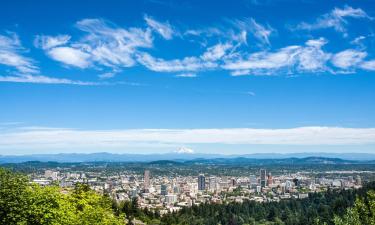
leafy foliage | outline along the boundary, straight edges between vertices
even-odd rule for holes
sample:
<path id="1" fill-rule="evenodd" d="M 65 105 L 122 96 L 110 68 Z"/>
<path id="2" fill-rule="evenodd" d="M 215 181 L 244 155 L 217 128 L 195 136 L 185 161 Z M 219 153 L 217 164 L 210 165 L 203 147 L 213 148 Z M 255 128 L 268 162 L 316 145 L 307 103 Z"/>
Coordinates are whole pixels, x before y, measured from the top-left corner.
<path id="1" fill-rule="evenodd" d="M 354 207 L 347 209 L 347 210 L 346 214 L 342 217 L 335 216 L 335 225 L 375 225 L 375 190 L 374 192 L 373 190 L 368 192 L 367 196 L 363 198 L 357 198 L 356 203 L 355 201 Z"/>
<path id="2" fill-rule="evenodd" d="M 111 206 L 111 200 L 105 196 L 97 194 L 86 185 L 82 184 L 77 185 L 73 191 L 69 192 L 62 192 L 59 187 L 53 186 L 43 187 L 33 184 L 29 184 L 24 176 L 0 168 L 0 225 L 11 225 L 15 224 L 20 225 L 48 224 L 55 225 L 93 225 L 97 224 L 110 225 L 115 225 L 124 224 L 124 220 L 119 216 L 114 216 Z"/>

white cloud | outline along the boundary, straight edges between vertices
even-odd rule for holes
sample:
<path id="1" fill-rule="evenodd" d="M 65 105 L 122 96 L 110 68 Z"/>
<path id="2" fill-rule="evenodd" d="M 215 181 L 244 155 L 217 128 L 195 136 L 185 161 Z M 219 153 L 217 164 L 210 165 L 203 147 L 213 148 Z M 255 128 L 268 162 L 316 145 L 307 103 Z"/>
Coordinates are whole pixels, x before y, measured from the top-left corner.
<path id="1" fill-rule="evenodd" d="M 360 65 L 361 68 L 367 70 L 375 71 L 375 60 L 369 60 L 371 61 L 366 61 L 361 64 Z"/>
<path id="2" fill-rule="evenodd" d="M 332 57 L 332 61 L 333 65 L 339 68 L 346 69 L 358 65 L 361 61 L 362 63 L 363 59 L 367 56 L 367 53 L 360 51 L 359 51 L 352 49 L 347 49 L 336 54 Z"/>
<path id="3" fill-rule="evenodd" d="M 196 75 L 198 74 L 192 73 L 180 73 L 182 74 L 177 74 L 176 77 L 193 78 L 198 76 Z"/>
<path id="4" fill-rule="evenodd" d="M 151 17 L 145 15 L 144 18 L 149 27 L 153 29 L 153 30 L 161 35 L 164 39 L 168 40 L 172 39 L 175 32 L 172 28 L 170 24 L 167 22 L 164 23 L 157 21 Z"/>
<path id="5" fill-rule="evenodd" d="M 345 33 L 343 34 L 346 35 L 346 30 L 345 25 L 348 23 L 347 18 L 362 18 L 373 19 L 367 15 L 366 12 L 359 8 L 353 8 L 349 6 L 345 6 L 344 8 L 335 8 L 329 13 L 325 14 L 321 16 L 313 23 L 304 23 L 306 22 L 301 23 L 296 27 L 297 29 L 312 30 L 328 28 L 332 28 L 339 32 Z"/>
<path id="6" fill-rule="evenodd" d="M 15 73 L 0 75 L 0 82 L 27 83 L 52 84 L 88 85 L 98 85 L 94 82 L 89 82 L 59 78 L 40 75 L 39 68 L 34 65 L 34 61 L 31 59 L 22 55 L 22 53 L 26 51 L 22 46 L 18 37 L 14 32 L 9 36 L 0 35 L 0 64 L 12 67 L 18 71 Z M 70 36 L 59 36 L 57 37 L 37 36 L 35 44 L 44 49 L 50 49 L 51 57 L 57 58 L 60 60 L 64 61 L 68 64 L 73 63 L 83 66 L 83 64 L 80 60 L 79 55 L 82 59 L 82 56 L 73 51 L 63 51 L 64 47 L 55 47 L 65 43 L 69 40 Z"/>
<path id="7" fill-rule="evenodd" d="M 126 146 L 138 145 L 143 143 L 154 144 L 177 144 L 181 146 L 188 144 L 247 144 L 270 145 L 358 145 L 375 144 L 375 128 L 353 128 L 331 127 L 297 127 L 299 128 L 275 129 L 254 129 L 250 128 L 216 129 L 141 129 L 119 130 L 86 130 L 64 129 L 45 129 L 41 128 L 15 129 L 3 131 L 0 135 L 0 150 L 27 149 L 37 149 L 41 150 L 46 149 L 52 150 L 57 149 L 77 149 L 88 148 L 103 149 L 120 148 Z"/>
<path id="8" fill-rule="evenodd" d="M 308 72 L 319 72 L 327 70 L 326 65 L 325 65 L 327 61 L 331 57 L 329 53 L 324 52 L 321 48 L 327 43 L 327 40 L 323 39 L 324 38 L 320 38 L 318 39 L 310 40 L 306 42 L 306 47 L 301 48 L 297 55 L 297 67 L 299 71 Z"/>
<path id="9" fill-rule="evenodd" d="M 195 77 L 197 72 L 217 70 L 226 70 L 233 76 L 250 75 L 266 75 L 327 72 L 334 73 L 339 69 L 345 72 L 350 68 L 350 72 L 354 72 L 357 68 L 372 70 L 371 60 L 365 63 L 366 51 L 347 50 L 336 54 L 332 54 L 322 49 L 329 42 L 323 38 L 308 40 L 305 44 L 291 45 L 271 50 L 269 37 L 277 31 L 267 24 L 262 24 L 251 18 L 240 20 L 227 20 L 226 26 L 219 26 L 202 29 L 192 29 L 185 31 L 180 39 L 201 44 L 202 52 L 203 53 L 179 58 L 161 58 L 156 53 L 164 49 L 155 49 L 152 53 L 148 50 L 154 47 L 153 43 L 154 35 L 160 34 L 164 39 L 169 40 L 179 33 L 167 22 L 159 22 L 149 16 L 144 15 L 145 27 L 121 27 L 102 19 L 84 19 L 77 22 L 75 27 L 83 33 L 81 37 L 72 39 L 69 35 L 48 36 L 40 35 L 35 37 L 35 45 L 45 50 L 46 54 L 51 58 L 66 65 L 83 69 L 92 68 L 97 70 L 101 79 L 110 78 L 121 72 L 125 68 L 140 65 L 151 71 L 160 72 L 177 73 L 176 77 Z M 372 19 L 361 9 L 356 9 L 349 6 L 342 8 L 335 8 L 329 13 L 318 18 L 316 22 L 311 24 L 303 23 L 297 27 L 301 29 L 314 29 L 331 27 L 341 32 L 345 32 L 345 26 L 347 18 L 365 18 Z M 30 59 L 23 57 L 18 53 L 14 55 L 0 54 L 0 63 L 11 65 L 20 71 L 37 70 Z M 248 43 L 247 39 L 250 34 L 257 40 L 256 46 L 260 44 L 261 50 L 254 51 L 254 43 Z M 15 60 L 19 63 L 11 63 Z"/>
<path id="10" fill-rule="evenodd" d="M 45 50 L 48 49 L 59 46 L 64 45 L 69 42 L 69 41 L 71 38 L 71 36 L 67 35 L 49 36 L 43 35 L 37 35 L 34 40 L 34 44 L 37 48 L 41 48 Z"/>
<path id="11" fill-rule="evenodd" d="M 155 58 L 149 54 L 147 53 L 142 53 L 138 55 L 138 61 L 143 65 L 149 69 L 153 71 L 160 72 L 178 72 L 193 71 L 197 71 L 205 69 L 209 69 L 217 67 L 217 64 L 213 62 L 206 62 L 196 57 L 186 57 L 182 59 L 165 60 L 160 58 Z"/>
<path id="12" fill-rule="evenodd" d="M 241 70 L 235 70 L 231 72 L 231 75 L 234 76 L 241 76 L 248 75 L 252 72 L 248 69 L 243 69 Z"/>
<path id="13" fill-rule="evenodd" d="M 38 68 L 33 60 L 27 57 L 23 56 L 25 50 L 22 46 L 20 41 L 17 35 L 12 33 L 8 36 L 0 35 L 0 64 L 11 67 L 16 70 L 20 73 L 38 73 L 39 69 Z"/>
<path id="14" fill-rule="evenodd" d="M 97 67 L 107 67 L 117 72 L 121 67 L 130 67 L 135 65 L 134 57 L 138 48 L 151 48 L 153 42 L 150 29 L 133 28 L 123 29 L 107 21 L 100 19 L 84 19 L 76 23 L 76 28 L 86 33 L 79 41 L 68 43 L 70 36 L 58 36 L 54 37 L 48 36 L 37 36 L 35 43 L 42 48 L 46 50 L 46 52 L 51 58 L 55 60 L 71 66 L 75 66 L 80 68 Z"/>
<path id="15" fill-rule="evenodd" d="M 138 48 L 148 48 L 152 47 L 152 42 L 153 42 L 150 29 L 145 30 L 138 28 L 134 28 L 122 29 L 103 20 L 97 19 L 86 19 L 76 23 L 79 29 L 88 33 L 81 42 L 77 43 L 75 47 L 80 47 L 90 53 L 95 61 L 102 65 L 113 68 L 122 67 L 129 67 L 135 65 L 134 56 Z"/>
<path id="16" fill-rule="evenodd" d="M 223 44 L 220 43 L 208 48 L 203 54 L 201 57 L 203 60 L 208 61 L 215 61 L 220 59 L 225 56 L 228 50 L 233 47 L 231 44 L 227 43 Z"/>
<path id="17" fill-rule="evenodd" d="M 227 70 L 233 71 L 232 75 L 236 76 L 241 75 L 246 75 L 252 72 L 256 74 L 270 75 L 277 70 L 284 69 L 289 73 L 300 72 L 311 72 L 324 71 L 326 62 L 329 58 L 329 54 L 325 53 L 321 48 L 326 42 L 324 39 L 308 40 L 305 46 L 297 46 L 299 45 L 285 47 L 274 52 L 270 52 L 266 51 L 256 52 L 244 57 L 242 56 L 233 59 L 227 60 L 222 67 Z"/>
<path id="18" fill-rule="evenodd" d="M 256 96 L 255 92 L 249 91 L 244 93 L 247 95 L 254 96 Z"/>
<path id="19" fill-rule="evenodd" d="M 90 82 L 78 81 L 61 78 L 56 78 L 39 75 L 22 75 L 18 76 L 0 76 L 0 82 L 6 82 L 25 83 L 29 83 L 50 84 L 61 84 L 78 85 L 82 85 L 86 86 L 91 85 L 98 85 L 100 84 L 94 82 Z"/>
<path id="20" fill-rule="evenodd" d="M 106 73 L 101 74 L 100 73 L 99 78 L 104 79 L 108 79 L 113 77 L 117 74 L 114 72 L 108 72 Z"/>
<path id="21" fill-rule="evenodd" d="M 361 41 L 362 42 L 365 38 L 366 40 L 366 37 L 361 35 L 361 36 L 356 37 L 356 38 L 351 41 L 351 44 L 360 45 L 362 45 Z"/>
<path id="22" fill-rule="evenodd" d="M 271 52 L 260 52 L 254 53 L 250 55 L 244 59 L 240 58 L 240 59 L 231 60 L 227 61 L 223 68 L 229 70 L 236 70 L 234 71 L 243 70 L 268 70 L 277 69 L 292 65 L 294 61 L 294 56 L 299 48 L 299 46 L 290 46 L 285 48 L 278 50 L 280 51 L 269 53 Z"/>
<path id="23" fill-rule="evenodd" d="M 251 30 L 252 30 L 255 37 L 259 40 L 265 44 L 269 45 L 270 44 L 269 39 L 269 37 L 273 31 L 273 30 L 269 25 L 267 28 L 258 23 L 257 23 L 252 17 L 250 21 L 251 23 Z"/>
<path id="24" fill-rule="evenodd" d="M 77 49 L 69 47 L 56 47 L 51 49 L 50 49 L 47 54 L 53 59 L 57 61 L 61 62 L 67 65 L 73 66 L 81 68 L 86 68 L 90 66 L 90 56 L 89 54 L 84 52 L 79 49 Z"/>
<path id="25" fill-rule="evenodd" d="M 189 75 L 189 77 L 196 76 L 193 72 L 203 70 L 208 70 L 213 69 L 218 67 L 218 63 L 221 59 L 225 57 L 229 49 L 233 47 L 230 43 L 223 44 L 219 43 L 206 49 L 206 50 L 201 56 L 197 57 L 194 56 L 190 57 L 186 57 L 182 59 L 177 59 L 167 60 L 160 58 L 156 58 L 147 53 L 139 53 L 138 56 L 137 61 L 149 69 L 153 71 L 160 72 L 186 72 L 176 76 L 180 77 Z"/>
<path id="26" fill-rule="evenodd" d="M 247 37 L 246 36 L 248 32 L 252 34 L 257 40 L 261 42 L 261 44 L 270 45 L 269 36 L 270 38 L 271 34 L 275 32 L 275 29 L 268 25 L 263 25 L 257 22 L 256 21 L 256 20 L 252 18 L 248 18 L 248 19 L 241 20 L 237 20 L 229 21 L 233 24 L 239 29 L 240 29 L 240 36 L 237 37 L 240 37 L 244 43 L 248 42 L 246 41 Z"/>

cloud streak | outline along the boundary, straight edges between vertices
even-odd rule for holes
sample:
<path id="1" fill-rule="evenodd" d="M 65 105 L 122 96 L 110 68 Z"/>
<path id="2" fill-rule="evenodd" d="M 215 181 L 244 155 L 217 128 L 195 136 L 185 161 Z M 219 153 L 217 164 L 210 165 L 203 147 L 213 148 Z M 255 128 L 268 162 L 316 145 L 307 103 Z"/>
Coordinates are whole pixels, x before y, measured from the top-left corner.
<path id="1" fill-rule="evenodd" d="M 345 37 L 347 35 L 346 24 L 348 24 L 347 18 L 362 19 L 368 19 L 372 20 L 373 19 L 369 16 L 368 16 L 366 12 L 359 8 L 353 8 L 349 6 L 346 6 L 342 8 L 335 8 L 329 13 L 323 15 L 318 18 L 317 19 L 314 23 L 309 23 L 303 22 L 297 25 L 295 29 L 310 30 L 314 30 L 321 29 L 332 28 L 338 32 L 339 32 L 343 33 Z"/>
<path id="2" fill-rule="evenodd" d="M 151 17 L 146 15 L 145 14 L 144 18 L 147 24 L 151 29 L 160 34 L 163 38 L 167 40 L 171 40 L 176 32 L 173 29 L 169 22 L 162 23 L 162 22 L 157 21 Z"/>
<path id="3" fill-rule="evenodd" d="M 0 76 L 0 82 L 7 82 L 24 83 L 28 83 L 49 84 L 60 84 L 75 85 L 86 86 L 101 85 L 101 83 L 91 82 L 73 80 L 62 78 L 57 78 L 39 75 L 21 75 L 19 76 Z"/>
<path id="4" fill-rule="evenodd" d="M 22 45 L 18 37 L 15 33 L 10 33 L 9 36 L 0 35 L 0 63 L 16 70 L 9 75 L 9 74 L 0 75 L 0 82 L 28 83 L 51 84 L 58 84 L 81 85 L 98 85 L 94 82 L 87 82 L 62 78 L 58 78 L 41 75 L 39 69 L 35 64 L 37 63 L 32 59 L 23 55 L 26 50 Z M 44 49 L 52 49 L 56 51 L 56 49 L 62 49 L 56 46 L 62 45 L 69 41 L 70 36 L 44 37 L 39 37 L 39 35 L 36 39 L 35 44 L 39 46 Z M 65 52 L 51 52 L 56 57 L 63 57 L 61 54 Z M 80 61 L 78 59 L 74 59 L 76 63 Z"/>
<path id="5" fill-rule="evenodd" d="M 375 144 L 375 128 L 354 128 L 332 127 L 304 127 L 281 129 L 262 129 L 244 128 L 222 129 L 141 129 L 119 130 L 82 130 L 55 128 L 32 127 L 30 128 L 20 128 L 3 131 L 0 135 L 0 150 L 25 149 L 60 149 L 99 148 L 104 149 L 119 148 L 127 146 L 147 144 L 175 145 L 194 144 L 229 144 L 234 145 L 238 144 L 275 145 L 312 145 L 316 146 L 325 145 L 362 145 Z"/>
<path id="6" fill-rule="evenodd" d="M 53 59 L 66 65 L 81 68 L 91 68 L 100 67 L 109 69 L 113 71 L 118 71 L 122 68 L 134 66 L 136 62 L 134 58 L 138 48 L 150 48 L 153 44 L 153 40 L 151 34 L 151 29 L 133 28 L 124 29 L 108 21 L 101 19 L 84 19 L 76 22 L 76 28 L 86 34 L 79 40 L 74 42 L 69 42 L 68 35 L 62 35 L 54 37 L 48 36 L 37 36 L 36 43 L 42 43 L 38 45 L 45 50 L 47 55 Z"/>
<path id="7" fill-rule="evenodd" d="M 17 35 L 13 33 L 9 33 L 11 34 L 7 36 L 3 35 L 0 35 L 0 64 L 13 68 L 20 73 L 31 73 L 31 74 L 39 72 L 39 68 L 35 65 L 35 61 L 30 58 L 22 55 L 27 50 L 23 48 L 19 39 Z"/>
<path id="8" fill-rule="evenodd" d="M 283 70 L 289 74 L 293 74 L 296 72 L 315 72 L 324 71 L 326 62 L 330 58 L 329 54 L 324 52 L 321 47 L 326 44 L 326 40 L 321 38 L 322 39 L 310 40 L 306 42 L 305 46 L 299 46 L 297 45 L 285 47 L 273 52 L 265 51 L 258 52 L 232 59 L 226 60 L 225 64 L 221 67 L 227 70 L 232 71 L 232 75 L 236 76 L 241 75 L 246 75 L 252 73 L 258 75 L 271 75 L 278 71 Z"/>

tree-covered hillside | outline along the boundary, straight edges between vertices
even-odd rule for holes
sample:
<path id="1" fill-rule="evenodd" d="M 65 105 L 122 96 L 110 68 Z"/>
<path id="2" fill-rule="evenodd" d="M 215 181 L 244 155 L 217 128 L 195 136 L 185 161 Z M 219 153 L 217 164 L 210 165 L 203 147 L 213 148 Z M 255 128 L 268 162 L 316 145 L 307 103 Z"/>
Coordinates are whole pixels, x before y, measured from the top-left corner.
<path id="1" fill-rule="evenodd" d="M 107 197 L 98 194 L 91 190 L 85 185 L 77 185 L 75 189 L 67 192 L 62 190 L 56 186 L 43 187 L 34 184 L 30 184 L 25 176 L 5 170 L 0 168 L 0 225 L 36 225 L 40 224 L 57 225 L 115 225 L 124 224 L 124 220 L 121 215 L 118 217 L 114 215 L 111 206 L 111 200 Z"/>
<path id="2" fill-rule="evenodd" d="M 188 208 L 184 208 L 180 212 L 167 215 L 162 218 L 162 224 L 216 225 L 221 224 L 233 225 L 238 224 L 261 225 L 311 225 L 330 224 L 345 225 L 354 224 L 371 225 L 375 224 L 375 183 L 370 183 L 365 187 L 358 190 L 340 190 L 342 191 L 329 190 L 325 193 L 315 193 L 310 195 L 309 198 L 300 200 L 299 199 L 283 200 L 279 202 L 259 203 L 252 201 L 246 201 L 242 203 L 230 203 L 225 205 L 215 204 L 204 204 Z M 358 223 L 351 223 L 351 219 Z"/>

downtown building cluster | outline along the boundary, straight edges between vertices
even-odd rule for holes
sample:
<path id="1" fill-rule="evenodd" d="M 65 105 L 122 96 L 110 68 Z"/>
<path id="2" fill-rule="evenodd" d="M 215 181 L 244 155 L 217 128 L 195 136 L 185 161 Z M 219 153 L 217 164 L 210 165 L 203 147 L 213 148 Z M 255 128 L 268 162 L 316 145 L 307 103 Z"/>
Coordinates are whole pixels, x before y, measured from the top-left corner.
<path id="1" fill-rule="evenodd" d="M 196 176 L 173 176 L 175 177 L 153 175 L 149 170 L 145 170 L 143 174 L 131 174 L 127 173 L 116 175 L 106 175 L 99 172 L 66 172 L 55 170 L 45 170 L 43 174 L 34 177 L 31 181 L 43 185 L 50 185 L 54 183 L 59 185 L 65 189 L 73 188 L 76 183 L 86 183 L 94 190 L 100 193 L 106 193 L 118 202 L 123 201 L 130 201 L 136 198 L 140 207 L 152 210 L 158 210 L 161 214 L 180 210 L 183 207 L 187 207 L 204 203 L 211 203 L 242 202 L 246 200 L 261 202 L 279 201 L 283 199 L 296 198 L 304 198 L 308 197 L 308 193 L 324 191 L 330 188 L 344 189 L 353 188 L 358 188 L 362 186 L 362 181 L 359 175 L 348 176 L 336 178 L 332 178 L 332 175 L 326 177 L 322 176 L 318 177 L 299 172 L 292 174 L 281 174 L 274 176 L 265 169 L 260 169 L 258 174 L 237 177 L 229 176 L 212 176 L 204 174 L 200 174 Z"/>

